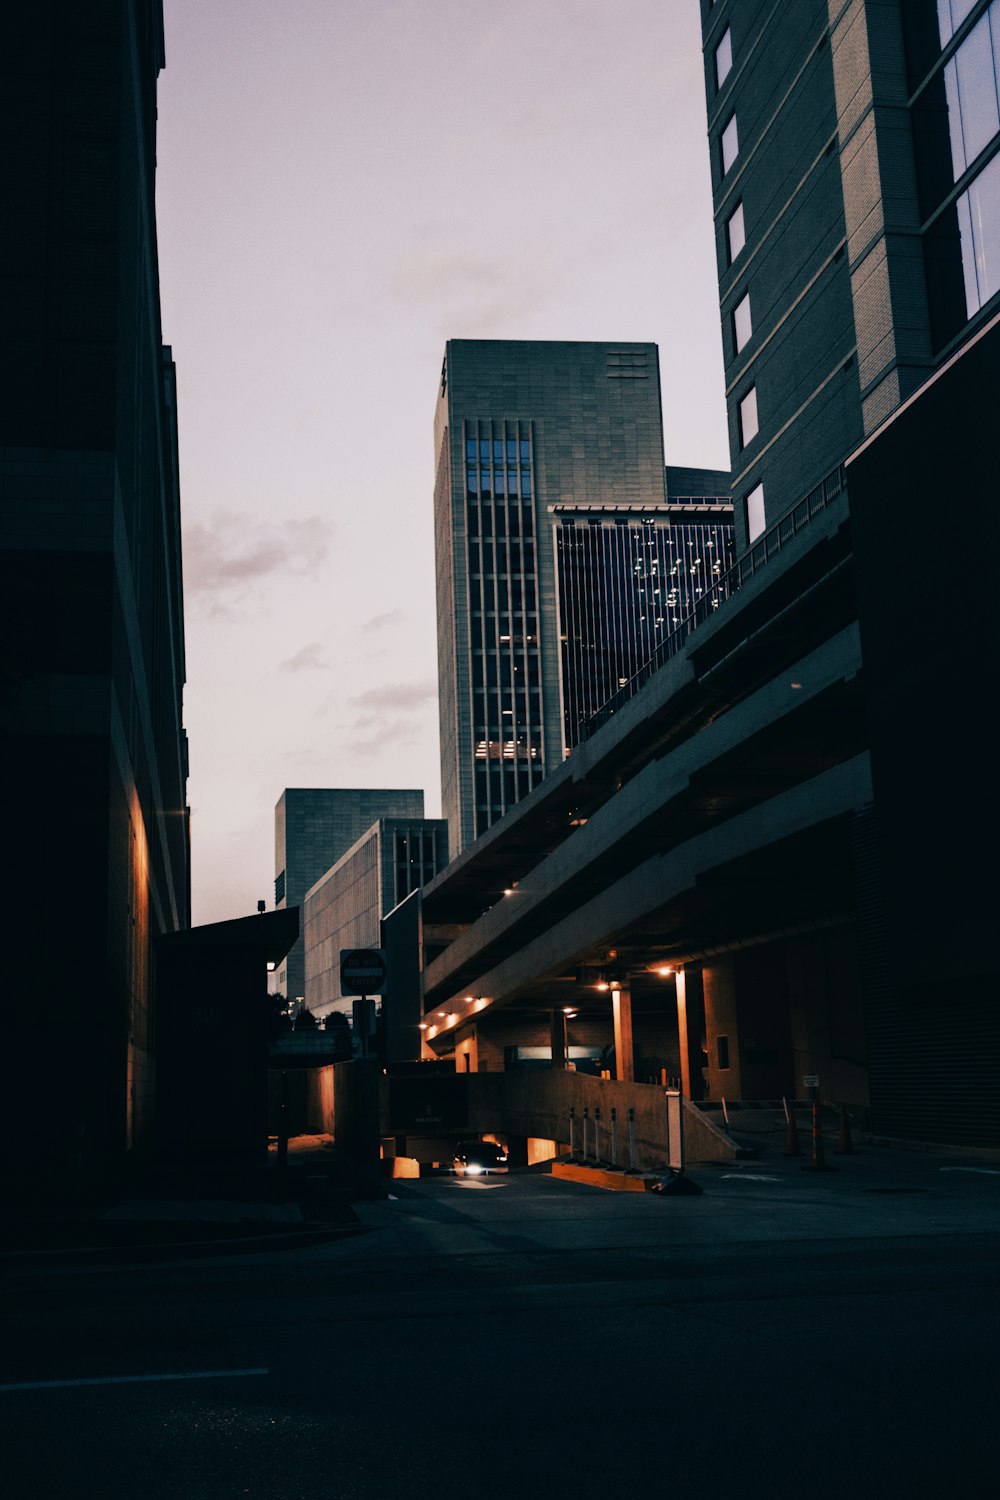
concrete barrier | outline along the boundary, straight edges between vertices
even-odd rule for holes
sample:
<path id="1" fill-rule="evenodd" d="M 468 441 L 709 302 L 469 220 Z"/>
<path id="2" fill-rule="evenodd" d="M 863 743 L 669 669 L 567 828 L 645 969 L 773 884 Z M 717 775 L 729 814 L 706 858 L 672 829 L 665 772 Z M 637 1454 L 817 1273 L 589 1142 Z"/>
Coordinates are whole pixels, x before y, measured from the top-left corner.
<path id="1" fill-rule="evenodd" d="M 468 1091 L 468 1133 L 495 1132 L 527 1139 L 541 1137 L 569 1146 L 570 1107 L 576 1110 L 578 1146 L 581 1142 L 581 1123 L 585 1107 L 592 1122 L 595 1109 L 601 1109 L 601 1153 L 609 1156 L 611 1108 L 618 1110 L 620 1165 L 629 1166 L 626 1127 L 629 1108 L 635 1111 L 636 1165 L 639 1170 L 663 1170 L 666 1160 L 665 1090 L 658 1085 L 603 1080 L 571 1071 L 553 1070 L 461 1075 Z M 739 1152 L 736 1144 L 685 1098 L 684 1128 L 687 1163 L 734 1160 Z M 587 1144 L 593 1147 L 593 1131 Z"/>

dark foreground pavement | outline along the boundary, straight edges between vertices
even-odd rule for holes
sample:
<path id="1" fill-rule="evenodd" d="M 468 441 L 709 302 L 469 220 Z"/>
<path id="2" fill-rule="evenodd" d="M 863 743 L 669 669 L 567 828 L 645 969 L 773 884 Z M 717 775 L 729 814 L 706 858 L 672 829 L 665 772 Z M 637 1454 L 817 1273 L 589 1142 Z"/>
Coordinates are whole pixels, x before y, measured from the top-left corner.
<path id="1" fill-rule="evenodd" d="M 658 1496 L 680 1484 L 705 1496 L 932 1496 L 944 1486 L 992 1494 L 996 1470 L 996 1348 L 1000 1307 L 1000 1171 L 988 1166 L 868 1153 L 819 1178 L 788 1162 L 701 1174 L 704 1198 L 667 1200 L 650 1194 L 610 1194 L 541 1176 L 399 1183 L 392 1201 L 357 1207 L 367 1232 L 326 1245 L 147 1265 L 9 1266 L 2 1299 L 6 1336 L 0 1372 L 5 1489 L 8 1496 L 286 1500 L 484 1497 Z"/>

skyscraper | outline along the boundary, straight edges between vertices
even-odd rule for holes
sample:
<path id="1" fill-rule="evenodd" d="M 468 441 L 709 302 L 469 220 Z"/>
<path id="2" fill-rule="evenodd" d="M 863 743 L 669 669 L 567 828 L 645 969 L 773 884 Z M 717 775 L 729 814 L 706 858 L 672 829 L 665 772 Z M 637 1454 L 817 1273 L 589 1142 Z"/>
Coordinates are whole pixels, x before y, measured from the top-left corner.
<path id="1" fill-rule="evenodd" d="M 189 925 L 187 746 L 182 721 L 184 662 L 175 366 L 161 336 L 154 197 L 157 76 L 164 63 L 162 7 L 157 0 L 127 0 L 110 7 L 54 2 L 5 8 L 0 33 L 4 152 L 2 197 L 14 217 L 0 249 L 5 351 L 0 427 L 5 684 L 2 713 L 10 792 L 4 823 L 6 869 L 17 885 L 4 910 L 16 916 L 17 1002 L 8 1009 L 4 1049 L 15 1065 L 3 1091 L 9 1118 L 34 1121 L 30 1164 L 18 1149 L 7 1182 L 26 1165 L 34 1184 L 50 1171 L 67 1187 L 80 1187 L 118 1166 L 125 1151 L 149 1145 L 154 1107 L 155 939 Z M 38 1109 L 36 1060 L 43 1058 L 46 1090 L 59 1107 Z"/>
<path id="2" fill-rule="evenodd" d="M 800 495 L 824 479 L 995 311 L 1000 282 L 1000 68 L 1000 4 L 992 0 L 800 0 L 775 8 L 758 0 L 702 0 L 706 83 L 738 550 L 756 538 Z"/>
<path id="3" fill-rule="evenodd" d="M 424 797 L 423 790 L 292 788 L 284 790 L 275 807 L 275 909 L 302 906 L 306 893 L 380 817 L 423 818 Z M 300 934 L 277 972 L 277 989 L 292 1001 L 305 997 L 304 925 L 300 920 Z"/>
<path id="4" fill-rule="evenodd" d="M 452 340 L 447 343 L 435 418 L 436 485 L 435 496 L 442 798 L 453 854 L 486 830 L 563 759 L 567 748 L 563 712 L 554 529 L 549 508 L 557 505 L 664 506 L 664 462 L 657 350 L 651 344 L 565 343 Z"/>

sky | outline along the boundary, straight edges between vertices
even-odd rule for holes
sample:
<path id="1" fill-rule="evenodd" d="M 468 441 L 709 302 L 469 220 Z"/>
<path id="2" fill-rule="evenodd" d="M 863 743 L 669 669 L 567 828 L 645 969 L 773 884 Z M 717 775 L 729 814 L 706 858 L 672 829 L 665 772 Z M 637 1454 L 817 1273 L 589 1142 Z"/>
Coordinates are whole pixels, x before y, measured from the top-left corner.
<path id="1" fill-rule="evenodd" d="M 227 920 L 273 904 L 273 808 L 284 787 L 423 787 L 428 817 L 440 815 L 433 534 L 433 408 L 447 338 L 656 341 L 660 354 L 667 463 L 729 468 L 697 0 L 164 0 L 167 64 L 159 79 L 157 201 L 163 335 L 178 366 L 194 923 Z"/>

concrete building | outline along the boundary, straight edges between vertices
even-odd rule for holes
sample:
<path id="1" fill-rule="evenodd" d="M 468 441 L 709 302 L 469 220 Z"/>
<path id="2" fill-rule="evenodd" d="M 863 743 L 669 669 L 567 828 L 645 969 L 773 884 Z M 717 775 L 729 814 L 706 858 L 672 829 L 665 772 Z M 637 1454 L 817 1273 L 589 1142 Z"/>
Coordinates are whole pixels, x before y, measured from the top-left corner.
<path id="1" fill-rule="evenodd" d="M 564 343 L 450 340 L 446 348 L 435 417 L 435 544 L 437 581 L 442 798 L 453 854 L 482 833 L 562 762 L 567 750 L 562 699 L 555 540 L 548 511 L 553 505 L 664 505 L 664 462 L 657 350 L 650 344 Z"/>
<path id="2" fill-rule="evenodd" d="M 984 0 L 795 0 L 775 8 L 761 0 L 702 0 L 706 82 L 738 550 L 763 533 L 792 502 L 831 472 L 988 318 L 1000 285 L 1000 174 L 997 83 L 1000 9 Z"/>
<path id="3" fill-rule="evenodd" d="M 378 819 L 305 894 L 303 915 L 305 988 L 308 1008 L 320 1017 L 335 1009 L 350 1015 L 354 996 L 343 996 L 340 987 L 340 954 L 342 949 L 381 947 L 381 920 L 446 867 L 448 856 L 448 831 L 446 821 L 413 817 L 386 817 Z"/>
<path id="4" fill-rule="evenodd" d="M 50 2 L 5 8 L 0 28 L 0 101 L 4 140 L 2 195 L 11 219 L 0 249 L 5 350 L 0 408 L 0 509 L 5 686 L 1 710 L 9 776 L 4 823 L 7 927 L 18 959 L 3 1044 L 9 1070 L 2 1092 L 7 1119 L 32 1126 L 30 1160 L 15 1131 L 5 1133 L 16 1154 L 3 1179 L 13 1191 L 25 1166 L 35 1187 L 51 1176 L 67 1194 L 104 1178 L 150 1142 L 154 1107 L 155 939 L 189 925 L 187 746 L 182 721 L 184 661 L 175 367 L 161 336 L 154 195 L 157 76 L 165 61 L 160 0 L 125 0 L 112 7 Z"/>
<path id="5" fill-rule="evenodd" d="M 308 889 L 323 876 L 379 817 L 424 818 L 424 795 L 422 790 L 289 788 L 283 791 L 275 807 L 275 908 L 279 910 L 302 905 Z M 298 937 L 277 972 L 277 990 L 292 1002 L 307 996 L 303 936 Z"/>

